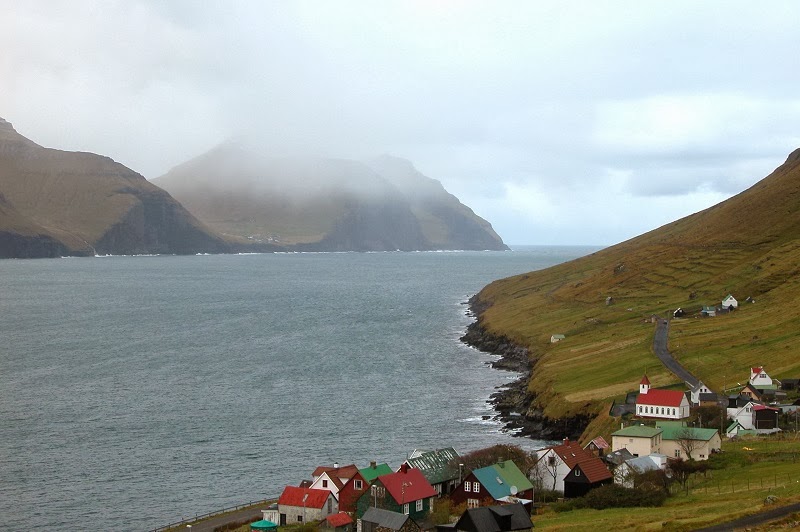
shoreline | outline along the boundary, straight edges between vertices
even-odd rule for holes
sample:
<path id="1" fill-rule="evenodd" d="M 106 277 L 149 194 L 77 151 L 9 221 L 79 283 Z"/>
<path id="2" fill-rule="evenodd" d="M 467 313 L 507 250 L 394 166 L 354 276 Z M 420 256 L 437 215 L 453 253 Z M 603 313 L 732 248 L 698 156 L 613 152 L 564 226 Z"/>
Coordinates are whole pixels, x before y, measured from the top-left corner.
<path id="1" fill-rule="evenodd" d="M 468 301 L 468 315 L 473 319 L 460 339 L 463 343 L 480 351 L 500 357 L 490 364 L 494 369 L 518 372 L 521 376 L 510 383 L 496 387 L 496 391 L 490 395 L 489 402 L 496 412 L 494 419 L 501 421 L 503 425 L 513 436 L 552 441 L 568 438 L 578 440 L 592 419 L 590 415 L 553 419 L 545 417 L 541 411 L 534 406 L 536 395 L 528 389 L 536 361 L 527 348 L 516 344 L 506 337 L 488 332 L 480 323 L 480 315 L 490 306 L 481 301 L 476 293 Z"/>

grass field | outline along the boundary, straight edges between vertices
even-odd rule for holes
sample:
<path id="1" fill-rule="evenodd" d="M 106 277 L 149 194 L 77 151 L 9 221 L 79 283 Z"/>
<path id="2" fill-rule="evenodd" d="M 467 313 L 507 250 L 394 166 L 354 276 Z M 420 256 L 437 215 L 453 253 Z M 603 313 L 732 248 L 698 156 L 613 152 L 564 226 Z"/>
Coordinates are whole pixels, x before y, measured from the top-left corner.
<path id="1" fill-rule="evenodd" d="M 599 510 L 583 509 L 559 513 L 545 508 L 541 514 L 533 517 L 536 530 L 672 530 L 677 531 L 690 530 L 723 522 L 800 501 L 800 441 L 794 433 L 786 436 L 749 438 L 723 443 L 723 452 L 717 459 L 720 468 L 691 479 L 688 494 L 674 486 L 675 492 L 661 508 L 628 508 Z M 765 504 L 765 498 L 770 495 L 777 497 L 775 505 Z"/>

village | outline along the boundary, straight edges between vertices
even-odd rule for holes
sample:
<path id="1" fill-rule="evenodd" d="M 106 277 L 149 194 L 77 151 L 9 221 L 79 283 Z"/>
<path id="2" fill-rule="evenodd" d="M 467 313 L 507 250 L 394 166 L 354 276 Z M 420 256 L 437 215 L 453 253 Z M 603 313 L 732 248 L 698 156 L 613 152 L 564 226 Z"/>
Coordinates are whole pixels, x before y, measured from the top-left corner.
<path id="1" fill-rule="evenodd" d="M 670 491 L 662 488 L 676 482 L 683 485 L 691 473 L 706 471 L 702 464 L 721 450 L 723 440 L 755 436 L 768 437 L 781 431 L 792 415 L 796 424 L 800 399 L 788 404 L 785 399 L 796 394 L 798 379 L 773 380 L 763 366 L 751 367 L 747 383 L 730 395 L 714 393 L 701 382 L 684 390 L 653 388 L 646 374 L 638 384 L 638 392 L 628 393 L 620 428 L 610 434 L 610 443 L 600 434 L 582 445 L 569 439 L 528 454 L 503 445 L 462 455 L 451 447 L 434 450 L 413 450 L 398 468 L 372 462 L 362 469 L 353 464 L 315 467 L 310 479 L 285 487 L 279 499 L 263 512 L 263 519 L 250 524 L 250 530 L 275 530 L 284 526 L 340 532 L 413 531 L 427 530 L 484 532 L 531 530 L 535 524 L 537 511 L 546 503 L 581 499 L 596 490 L 609 492 L 607 497 L 622 505 L 659 505 Z M 617 490 L 626 490 L 633 495 L 633 504 Z"/>

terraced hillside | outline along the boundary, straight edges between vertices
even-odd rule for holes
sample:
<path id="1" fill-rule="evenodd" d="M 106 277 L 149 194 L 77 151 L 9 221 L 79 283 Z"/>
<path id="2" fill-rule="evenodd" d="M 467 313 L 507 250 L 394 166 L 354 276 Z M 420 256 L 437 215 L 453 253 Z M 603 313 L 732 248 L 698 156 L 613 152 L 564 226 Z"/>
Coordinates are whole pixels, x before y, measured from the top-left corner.
<path id="1" fill-rule="evenodd" d="M 717 392 L 747 378 L 750 365 L 764 364 L 772 377 L 800 377 L 800 201 L 800 150 L 796 151 L 773 173 L 749 189 L 720 204 L 630 240 L 566 264 L 494 282 L 478 293 L 475 308 L 480 311 L 478 325 L 483 331 L 505 337 L 530 350 L 534 370 L 527 389 L 534 396 L 529 413 L 537 411 L 552 419 L 583 413 L 605 411 L 612 399 L 623 398 L 626 391 L 634 391 L 645 370 L 655 387 L 678 382 L 660 364 L 652 353 L 653 326 L 650 315 L 669 316 L 678 307 L 688 310 L 685 318 L 672 320 L 669 348 L 686 367 Z M 712 318 L 698 318 L 700 306 L 716 304 L 730 292 L 742 303 L 737 311 Z M 551 334 L 564 333 L 567 339 L 550 345 Z M 755 303 L 743 302 L 750 296 Z"/>

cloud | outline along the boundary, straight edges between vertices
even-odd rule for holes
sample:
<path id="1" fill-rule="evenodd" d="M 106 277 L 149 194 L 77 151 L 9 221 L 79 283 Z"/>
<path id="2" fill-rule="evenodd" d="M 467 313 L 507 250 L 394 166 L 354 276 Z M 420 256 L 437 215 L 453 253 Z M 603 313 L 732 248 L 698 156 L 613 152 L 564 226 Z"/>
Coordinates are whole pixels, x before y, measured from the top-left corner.
<path id="1" fill-rule="evenodd" d="M 229 138 L 246 136 L 268 153 L 307 153 L 360 159 L 388 152 L 411 159 L 422 172 L 439 180 L 512 242 L 609 243 L 647 230 L 742 190 L 771 171 L 800 141 L 796 128 L 800 114 L 800 71 L 791 67 L 790 51 L 800 48 L 795 22 L 800 16 L 800 5 L 792 1 L 772 2 L 769 9 L 745 1 L 647 3 L 616 1 L 527 2 L 449 1 L 324 2 L 192 1 L 0 0 L 4 23 L 0 38 L 0 114 L 33 140 L 60 149 L 93 151 L 111 156 L 151 178 Z"/>

